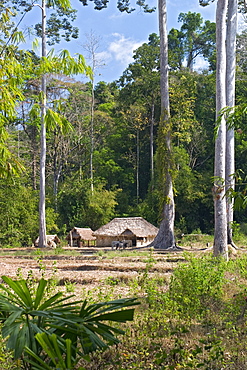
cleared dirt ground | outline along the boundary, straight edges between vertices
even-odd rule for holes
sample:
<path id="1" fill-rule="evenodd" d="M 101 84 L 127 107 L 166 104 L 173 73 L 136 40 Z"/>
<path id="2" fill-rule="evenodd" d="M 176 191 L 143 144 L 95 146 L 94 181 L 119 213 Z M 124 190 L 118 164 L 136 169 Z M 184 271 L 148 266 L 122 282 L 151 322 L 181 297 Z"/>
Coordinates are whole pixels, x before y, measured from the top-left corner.
<path id="1" fill-rule="evenodd" d="M 168 279 L 177 263 L 184 260 L 183 252 L 161 253 L 154 252 L 150 256 L 148 250 L 135 251 L 133 256 L 124 257 L 124 252 L 120 251 L 116 252 L 114 257 L 110 255 L 111 251 L 106 249 L 101 251 L 101 255 L 97 254 L 97 250 L 88 249 L 84 248 L 78 249 L 67 248 L 62 252 L 57 255 L 51 255 L 51 250 L 42 251 L 41 255 L 34 255 L 34 248 L 30 249 L 14 249 L 2 250 L 0 256 L 0 276 L 5 275 L 12 277 L 21 276 L 27 278 L 31 270 L 33 277 L 41 278 L 42 273 L 46 279 L 53 277 L 58 281 L 59 285 L 65 285 L 69 283 L 73 283 L 76 291 L 82 288 L 89 291 L 97 287 L 104 286 L 109 279 L 123 283 L 135 278 L 142 273 L 148 268 L 150 273 L 160 274 Z M 117 284 L 122 296 L 128 294 L 128 289 L 124 283 L 121 289 L 121 284 Z M 76 256 L 65 254 L 76 252 Z"/>

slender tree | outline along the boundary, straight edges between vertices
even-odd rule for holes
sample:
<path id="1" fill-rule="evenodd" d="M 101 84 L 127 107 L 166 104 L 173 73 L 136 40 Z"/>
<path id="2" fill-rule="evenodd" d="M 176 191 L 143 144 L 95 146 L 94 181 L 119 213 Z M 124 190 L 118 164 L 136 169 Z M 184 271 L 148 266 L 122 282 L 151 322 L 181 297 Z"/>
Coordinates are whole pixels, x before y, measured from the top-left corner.
<path id="1" fill-rule="evenodd" d="M 164 177 L 164 189 L 163 187 L 164 201 L 162 219 L 158 233 L 152 244 L 157 248 L 162 248 L 167 249 L 176 247 L 174 232 L 175 206 L 174 199 L 172 177 L 172 166 L 171 143 L 171 132 L 170 111 L 169 94 L 168 71 L 168 48 L 167 25 L 167 15 L 166 0 L 158 0 L 159 21 L 160 43 L 160 78 L 161 100 L 161 115 L 159 131 L 159 146 L 158 150 L 159 154 L 159 166 L 162 166 L 161 172 Z"/>
<path id="2" fill-rule="evenodd" d="M 91 191 L 93 194 L 94 186 L 94 172 L 93 165 L 94 145 L 95 147 L 94 138 L 94 123 L 95 101 L 95 76 L 97 68 L 103 66 L 103 62 L 97 57 L 97 52 L 99 48 L 100 44 L 100 38 L 98 37 L 91 31 L 89 34 L 86 34 L 87 41 L 83 46 L 88 54 L 88 59 L 89 59 L 92 71 L 91 84 L 91 96 L 90 119 L 90 139 L 91 143 L 90 152 L 90 173 L 91 187 Z"/>
<path id="3" fill-rule="evenodd" d="M 45 204 L 45 177 L 46 155 L 46 126 L 49 121 L 57 124 L 61 126 L 66 126 L 65 120 L 58 115 L 50 109 L 47 108 L 47 99 L 46 76 L 47 70 L 51 73 L 63 73 L 68 75 L 71 74 L 85 73 L 86 69 L 89 75 L 90 74 L 86 67 L 84 59 L 81 55 L 78 55 L 77 60 L 71 57 L 66 50 L 62 51 L 59 57 L 51 55 L 48 59 L 46 47 L 47 43 L 46 10 L 46 7 L 51 5 L 46 0 L 42 0 L 41 5 L 37 4 L 32 4 L 40 7 L 42 12 L 41 42 L 42 46 L 41 53 L 41 104 L 41 130 L 40 137 L 41 135 L 40 144 L 41 145 L 40 152 L 40 191 L 39 214 L 40 215 L 39 222 L 39 247 L 43 247 L 46 246 L 46 227 Z M 52 5 L 57 5 L 59 11 L 64 11 L 65 13 L 71 9 L 71 5 L 69 0 L 60 0 Z M 49 114 L 47 117 L 47 111 Z"/>
<path id="4" fill-rule="evenodd" d="M 160 77 L 159 74 L 159 61 L 160 49 L 159 44 L 160 44 L 158 35 L 154 33 L 149 36 L 149 42 L 142 45 L 135 51 L 133 57 L 135 61 L 128 66 L 119 80 L 120 84 L 124 88 L 120 90 L 119 99 L 120 97 L 121 104 L 125 104 L 130 105 L 134 101 L 138 102 L 146 107 L 147 111 L 150 128 L 150 132 L 149 136 L 150 140 L 150 172 L 152 185 L 154 181 L 154 128 L 156 123 L 155 118 L 156 113 L 155 110 L 160 93 L 160 89 L 158 83 Z"/>
<path id="5" fill-rule="evenodd" d="M 213 193 L 214 197 L 215 217 L 214 251 L 215 256 L 221 255 L 225 258 L 228 259 L 227 236 L 227 219 L 226 208 L 225 185 L 226 161 L 226 123 L 225 116 L 221 114 L 221 110 L 226 107 L 226 47 L 225 43 L 226 37 L 226 18 L 227 14 L 228 0 L 218 0 L 216 11 L 216 53 L 217 57 L 216 68 L 216 118 L 220 121 L 215 142 L 215 157 L 214 180 Z"/>
<path id="6" fill-rule="evenodd" d="M 41 139 L 40 162 L 40 190 L 39 213 L 39 247 L 43 247 L 46 246 L 46 228 L 45 205 L 45 175 L 46 153 L 46 128 L 45 124 L 46 106 L 46 74 L 42 74 L 42 85 L 41 92 L 42 90 L 41 113 Z M 46 58 L 47 54 L 46 49 L 46 0 L 42 0 L 42 4 L 41 8 L 42 12 L 42 58 Z"/>
<path id="7" fill-rule="evenodd" d="M 237 0 L 229 0 L 228 6 L 227 23 L 226 48 L 226 105 L 232 109 L 235 105 L 235 82 L 236 60 L 236 45 L 237 23 L 237 8 L 238 4 Z M 232 127 L 227 129 L 226 136 L 226 172 L 225 176 L 226 182 L 226 190 L 230 189 L 234 189 L 234 177 L 233 175 L 235 171 L 235 156 L 234 133 L 234 128 Z M 228 243 L 235 247 L 232 236 L 233 208 L 233 199 L 227 198 L 227 227 Z"/>
<path id="8" fill-rule="evenodd" d="M 214 256 L 221 255 L 228 260 L 228 243 L 233 245 L 231 224 L 233 220 L 233 202 L 225 196 L 225 192 L 230 188 L 234 188 L 234 180 L 233 175 L 235 170 L 234 163 L 234 128 L 227 129 L 225 116 L 221 111 L 227 106 L 234 107 L 235 101 L 236 40 L 237 24 L 237 0 L 218 0 L 216 11 L 216 117 L 219 123 L 215 146 L 215 154 L 214 185 L 213 189 L 215 212 Z M 200 4 L 204 6 L 213 0 L 199 0 Z"/>

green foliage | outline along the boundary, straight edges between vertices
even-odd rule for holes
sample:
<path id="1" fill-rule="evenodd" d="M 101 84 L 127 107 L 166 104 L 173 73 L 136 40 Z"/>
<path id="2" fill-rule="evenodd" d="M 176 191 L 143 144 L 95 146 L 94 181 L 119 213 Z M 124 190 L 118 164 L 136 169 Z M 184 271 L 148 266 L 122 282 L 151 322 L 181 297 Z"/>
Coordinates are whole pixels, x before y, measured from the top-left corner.
<path id="1" fill-rule="evenodd" d="M 88 226 L 95 230 L 104 224 L 110 221 L 114 214 L 114 210 L 116 205 L 116 197 L 117 191 L 112 191 L 106 190 L 102 184 L 96 184 L 93 193 L 91 193 L 90 184 L 84 181 L 77 181 L 79 180 L 73 182 L 72 186 L 70 181 L 69 184 L 64 184 L 64 185 L 58 196 L 58 209 L 60 214 L 61 224 L 67 224 L 68 229 L 75 226 L 82 227 Z"/>
<path id="2" fill-rule="evenodd" d="M 125 326 L 125 335 L 117 346 L 107 348 L 103 351 L 99 350 L 90 353 L 90 358 L 80 351 L 81 347 L 77 346 L 78 352 L 74 350 L 73 339 L 69 337 L 68 332 L 64 336 L 64 340 L 60 338 L 59 328 L 53 328 L 55 332 L 50 335 L 43 333 L 38 334 L 36 339 L 41 349 L 41 355 L 37 356 L 27 348 L 25 356 L 27 370 L 32 363 L 32 369 L 73 369 L 77 368 L 110 370 L 135 369 L 139 370 L 148 369 L 156 370 L 161 369 L 210 369 L 241 370 L 246 368 L 247 360 L 245 348 L 247 335 L 246 326 L 246 258 L 244 250 L 239 256 L 227 262 L 212 258 L 211 255 L 194 256 L 183 254 L 158 255 L 151 250 L 148 255 L 146 251 L 138 251 L 140 261 L 145 256 L 146 268 L 135 277 L 127 274 L 125 278 L 112 276 L 100 283 L 95 290 L 90 289 L 87 296 L 88 305 L 94 317 L 95 302 L 109 299 L 113 302 L 121 293 L 130 291 L 141 299 L 141 303 L 136 310 L 134 320 Z M 166 262 L 173 260 L 172 267 L 175 278 L 170 281 L 171 270 L 164 270 L 162 274 L 154 272 L 158 266 L 166 267 Z M 1 368 L 8 370 L 18 368 L 8 357 L 9 367 L 6 361 L 0 358 Z M 68 313 L 68 327 L 72 327 L 71 317 Z M 177 265 L 176 261 L 183 259 L 184 263 Z M 76 328 L 82 327 L 81 322 L 77 321 Z M 100 304 L 95 304 L 100 310 L 104 307 Z M 133 251 L 134 260 L 138 259 L 135 251 Z M 90 317 L 89 310 L 85 316 Z M 85 318 L 83 314 L 83 324 Z"/>
<path id="3" fill-rule="evenodd" d="M 221 365 L 225 362 L 224 359 L 224 348 L 220 339 L 216 338 L 217 339 L 212 338 L 205 340 L 200 340 L 192 348 L 188 348 L 186 341 L 187 340 L 177 337 L 183 333 L 189 332 L 185 329 L 185 330 L 182 329 L 177 332 L 172 333 L 172 337 L 173 345 L 169 350 L 162 350 L 158 353 L 156 355 L 155 363 L 160 366 L 169 366 L 169 369 L 176 369 L 177 365 L 181 369 L 196 369 L 200 368 L 205 369 L 209 369 L 212 363 Z"/>
<path id="4" fill-rule="evenodd" d="M 117 7 L 120 12 L 125 12 L 130 13 L 136 9 L 130 7 L 130 5 L 129 0 L 117 0 Z M 140 7 L 142 7 L 144 11 L 145 12 L 149 13 L 154 11 L 156 9 L 154 8 L 150 8 L 148 4 L 147 5 L 145 0 L 136 0 L 136 4 Z M 107 1 L 105 0 L 93 0 L 95 6 L 94 9 L 99 10 L 103 9 L 107 7 Z M 80 0 L 84 6 L 88 5 L 88 0 Z"/>
<path id="5" fill-rule="evenodd" d="M 151 184 L 147 195 L 144 200 L 139 202 L 137 207 L 135 207 L 135 211 L 142 217 L 147 220 L 154 225 L 158 226 L 160 222 L 159 211 L 160 199 L 160 195 L 157 189 L 153 189 L 155 188 Z"/>
<path id="6" fill-rule="evenodd" d="M 51 11 L 47 12 L 47 40 L 48 45 L 53 45 L 60 42 L 62 38 L 62 40 L 69 41 L 73 38 L 78 38 L 79 29 L 71 24 L 75 21 L 77 11 L 71 8 L 71 4 L 69 0 L 48 0 L 46 3 L 46 7 L 49 9 L 53 8 L 54 12 Z M 11 5 L 13 5 L 14 9 L 21 13 L 31 12 L 33 8 L 34 4 L 30 4 L 30 2 L 23 0 L 13 0 Z M 34 27 L 35 32 L 38 37 L 41 37 L 42 29 L 41 23 L 36 23 Z M 7 7 L 11 3 L 7 1 Z"/>
<path id="7" fill-rule="evenodd" d="M 15 6 L 18 11 L 31 10 L 30 4 L 24 1 L 14 0 L 13 5 L 5 1 L 1 6 L 1 22 L 2 66 L 0 76 L 2 91 L 0 136 L 0 176 L 15 175 L 26 166 L 28 178 L 22 179 L 22 185 L 31 185 L 33 189 L 38 189 L 38 173 L 40 114 L 40 78 L 44 73 L 48 73 L 47 87 L 48 101 L 46 120 L 47 135 L 46 192 L 48 207 L 47 230 L 55 231 L 63 225 L 68 229 L 78 225 L 96 228 L 115 216 L 133 216 L 142 215 L 154 224 L 159 226 L 164 199 L 163 195 L 164 171 L 159 178 L 159 169 L 164 170 L 170 155 L 164 148 L 164 131 L 157 134 L 158 123 L 160 119 L 159 52 L 159 36 L 154 33 L 149 35 L 149 39 L 134 52 L 134 59 L 117 82 L 110 83 L 100 82 L 95 86 L 93 171 L 95 183 L 95 193 L 93 198 L 89 191 L 91 138 L 90 115 L 90 104 L 92 96 L 92 84 L 75 82 L 61 75 L 85 74 L 90 77 L 91 72 L 81 55 L 72 56 L 65 50 L 58 55 L 52 49 L 46 58 L 39 58 L 33 53 L 20 51 L 14 46 L 12 38 L 7 47 L 4 43 L 13 32 L 12 17 L 6 5 Z M 209 61 L 214 49 L 214 24 L 203 20 L 197 13 L 180 13 L 181 29 L 171 31 L 169 35 L 170 91 L 171 113 L 171 136 L 174 153 L 171 170 L 175 187 L 176 218 L 177 226 L 182 219 L 187 233 L 199 227 L 204 233 L 212 231 L 212 214 L 213 206 L 210 181 L 213 166 L 212 153 L 215 89 L 215 74 L 208 71 L 192 72 L 182 68 L 182 59 L 197 51 Z M 70 23 L 75 14 L 68 1 L 48 1 L 48 17 L 53 13 L 47 34 L 56 43 L 62 34 L 66 38 L 75 35 Z M 33 235 L 37 236 L 37 211 L 28 205 L 33 221 L 27 217 L 26 211 L 19 228 L 18 218 L 8 214 L 6 225 L 1 229 L 2 239 L 9 245 L 24 245 L 23 239 L 30 241 L 30 228 Z M 246 147 L 244 133 L 237 132 L 237 160 L 245 171 L 245 155 Z M 238 81 L 237 102 L 246 95 L 245 81 L 242 74 Z M 160 157 L 160 165 L 153 171 L 150 146 L 152 139 L 156 165 Z M 119 1 L 116 6 L 122 11 L 130 11 L 129 2 Z M 100 9 L 106 7 L 108 3 L 95 1 L 90 3 Z M 236 219 L 238 223 L 245 220 L 242 211 L 241 216 Z M 18 205 L 13 206 L 15 196 L 11 205 L 19 215 Z M 245 119 L 237 127 L 243 131 Z M 29 236 L 22 237 L 25 226 Z M 145 3 L 141 1 L 137 5 L 145 8 Z M 242 70 L 244 59 L 240 52 Z M 60 216 L 57 222 L 57 210 Z"/>
<path id="8" fill-rule="evenodd" d="M 117 204 L 116 199 L 117 191 L 110 191 L 105 189 L 103 185 L 99 184 L 100 185 L 96 186 L 92 194 L 90 193 L 88 206 L 86 210 L 86 217 L 85 224 L 91 225 L 92 229 L 96 230 L 96 229 L 110 221 L 113 217 L 115 213 L 115 208 Z"/>
<path id="9" fill-rule="evenodd" d="M 28 355 L 27 362 L 32 365 L 32 370 L 45 370 L 45 369 L 49 370 L 56 369 L 73 370 L 79 359 L 75 359 L 72 355 L 73 351 L 71 345 L 71 340 L 67 339 L 65 341 L 63 351 L 61 351 L 61 344 L 59 344 L 57 336 L 54 334 L 48 335 L 45 333 L 39 333 L 35 336 L 38 342 L 42 348 L 42 350 L 50 360 L 48 364 L 34 352 L 31 349 L 27 348 L 25 350 Z M 64 358 L 63 353 L 67 353 L 65 359 Z M 78 370 L 83 370 L 84 368 L 79 367 Z"/>
<path id="10" fill-rule="evenodd" d="M 23 172 L 23 167 L 20 161 L 16 158 L 8 147 L 8 137 L 7 126 L 15 119 L 17 114 L 16 111 L 17 104 L 25 98 L 21 87 L 24 79 L 30 69 L 30 59 L 28 53 L 23 52 L 23 58 L 25 61 L 25 68 L 21 63 L 15 53 L 15 48 L 9 48 L 8 50 L 2 49 L 0 64 L 0 82 L 1 86 L 0 97 L 0 178 L 16 176 Z"/>
<path id="11" fill-rule="evenodd" d="M 246 367 L 247 359 L 245 352 L 246 333 L 246 274 L 241 276 L 237 266 L 241 266 L 241 271 L 246 270 L 246 259 L 243 252 L 244 261 L 241 255 L 228 263 L 213 258 L 209 255 L 198 256 L 184 255 L 185 261 L 177 267 L 174 262 L 173 269 L 174 280 L 163 280 L 164 272 L 161 276 L 153 272 L 159 259 L 165 260 L 176 259 L 183 256 L 157 256 L 150 254 L 146 262 L 146 270 L 138 274 L 137 278 L 126 281 L 132 292 L 141 298 L 142 303 L 138 308 L 134 321 L 128 329 L 122 344 L 103 353 L 94 354 L 89 365 L 83 360 L 82 365 L 87 369 L 91 369 L 97 366 L 106 370 L 112 368 L 117 370 L 128 369 L 200 369 L 210 369 L 241 370 Z M 115 286 L 115 294 L 119 294 L 120 288 L 119 282 L 110 277 L 106 282 L 108 286 L 104 294 L 108 294 L 110 283 L 112 290 Z M 102 286 L 100 291 L 104 293 Z M 143 252 L 139 252 L 140 257 Z"/>
<path id="12" fill-rule="evenodd" d="M 82 353 L 87 354 L 98 349 L 105 349 L 109 345 L 119 343 L 118 334 L 124 334 L 123 330 L 104 323 L 102 321 L 120 322 L 124 322 L 133 320 L 134 309 L 131 307 L 137 304 L 136 299 L 120 299 L 108 302 L 103 302 L 95 304 L 88 304 L 86 300 L 82 301 L 70 301 L 74 296 L 63 297 L 63 292 L 58 292 L 51 296 L 47 295 L 49 291 L 48 281 L 42 278 L 37 284 L 32 280 L 14 280 L 6 276 L 1 276 L 6 285 L 0 284 L 2 292 L 0 295 L 1 320 L 3 324 L 2 329 L 2 335 L 6 342 L 6 348 L 14 351 L 14 358 L 24 358 L 24 362 L 33 361 L 24 357 L 28 354 L 37 361 L 40 356 L 38 363 L 48 363 L 47 369 L 58 365 L 55 360 L 54 352 L 49 350 L 48 343 L 53 343 L 55 352 L 58 357 L 58 361 L 62 360 L 63 355 L 67 354 L 66 361 L 70 367 L 77 362 L 76 356 L 81 353 L 77 348 L 80 342 Z M 46 353 L 42 354 L 43 349 Z"/>
<path id="13" fill-rule="evenodd" d="M 232 263 L 231 262 L 230 269 L 236 273 L 242 278 L 246 279 L 247 277 L 247 257 L 244 253 L 241 257 L 237 258 L 237 260 Z"/>
<path id="14" fill-rule="evenodd" d="M 0 297 L 1 317 L 1 321 L 3 322 L 2 331 L 2 336 L 7 339 L 7 348 L 13 350 L 14 350 L 14 358 L 16 359 L 22 356 L 25 346 L 31 349 L 37 353 L 41 351 L 35 339 L 36 334 L 45 330 L 50 325 L 57 320 L 61 314 L 69 310 L 71 311 L 75 310 L 75 306 L 69 307 L 63 302 L 69 298 L 62 298 L 62 293 L 58 293 L 47 299 L 46 293 L 48 281 L 41 279 L 37 286 L 38 287 L 30 286 L 26 280 L 13 280 L 4 275 L 2 278 L 7 285 L 7 287 L 1 283 L 1 289 L 5 294 L 1 293 Z"/>
<path id="15" fill-rule="evenodd" d="M 75 22 L 77 11 L 71 8 L 63 9 L 57 1 L 56 11 L 55 13 L 51 13 L 48 19 L 47 24 L 47 32 L 48 42 L 47 40 L 48 45 L 53 45 L 58 43 L 62 40 L 69 41 L 72 39 L 77 39 L 79 35 L 79 31 L 78 27 L 72 26 L 71 22 Z M 42 29 L 41 23 L 37 23 L 34 28 L 38 37 L 41 37 Z"/>
<path id="16" fill-rule="evenodd" d="M 180 46 L 183 50 L 187 63 L 187 67 L 192 70 L 195 57 L 201 55 L 210 62 L 212 67 L 212 55 L 215 55 L 215 50 L 216 26 L 214 22 L 206 21 L 203 25 L 203 19 L 200 13 L 194 13 L 190 12 L 184 13 L 180 13 L 177 21 L 182 23 L 181 29 L 178 34 Z"/>
<path id="17" fill-rule="evenodd" d="M 38 220 L 39 216 L 38 211 L 38 192 L 34 190 L 29 186 L 22 186 L 20 180 L 15 182 L 15 183 L 2 180 L 0 183 L 0 203 L 2 211 L 0 218 L 0 226 L 1 230 L 0 235 L 0 240 L 1 246 L 12 246 L 16 247 L 31 246 L 38 234 Z M 57 224 L 56 226 L 57 215 L 51 207 L 47 203 L 47 229 L 49 233 L 58 231 Z"/>
<path id="18" fill-rule="evenodd" d="M 191 318 L 198 317 L 202 317 L 208 312 L 211 302 L 211 301 L 216 302 L 222 298 L 222 288 L 225 281 L 224 278 L 224 274 L 226 270 L 226 264 L 223 260 L 206 256 L 201 258 L 197 258 L 190 256 L 186 256 L 190 263 L 182 264 L 174 271 L 169 291 L 170 298 L 175 304 L 175 309 L 181 312 Z"/>
<path id="19" fill-rule="evenodd" d="M 205 232 L 205 230 L 210 233 L 212 227 L 211 222 L 213 215 L 213 204 L 211 200 L 212 198 L 209 174 L 202 174 L 198 171 L 193 170 L 190 165 L 190 158 L 184 147 L 176 147 L 174 150 L 174 159 L 179 169 L 176 175 L 174 183 L 176 206 L 176 219 L 175 226 L 179 228 L 181 225 L 181 220 L 183 220 L 183 227 L 184 225 L 183 233 L 192 233 L 194 229 L 199 228 Z M 193 206 L 193 212 L 190 211 Z"/>
<path id="20" fill-rule="evenodd" d="M 2 336 L 0 336 L 0 366 L 1 370 L 21 370 L 17 361 L 13 361 L 12 352 L 13 351 L 7 351 L 5 346 L 4 343 Z"/>
<path id="21" fill-rule="evenodd" d="M 33 240 L 36 238 L 38 231 L 37 227 L 38 215 L 38 203 L 37 192 L 33 191 L 30 187 L 25 187 L 17 183 L 8 183 L 8 187 L 5 181 L 1 181 L 0 190 L 0 202 L 2 211 L 0 219 L 1 231 L 0 236 L 1 246 L 7 245 L 16 246 L 19 244 L 20 246 L 31 245 Z"/>

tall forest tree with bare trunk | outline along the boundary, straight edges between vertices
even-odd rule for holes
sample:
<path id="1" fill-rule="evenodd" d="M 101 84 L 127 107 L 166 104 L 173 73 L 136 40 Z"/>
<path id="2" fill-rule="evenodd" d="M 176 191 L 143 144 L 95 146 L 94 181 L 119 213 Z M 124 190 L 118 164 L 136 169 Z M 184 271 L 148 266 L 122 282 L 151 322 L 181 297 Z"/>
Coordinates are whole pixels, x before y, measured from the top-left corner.
<path id="1" fill-rule="evenodd" d="M 159 130 L 159 138 L 158 157 L 159 163 L 158 165 L 162 176 L 163 188 L 162 189 L 164 200 L 162 215 L 162 219 L 158 233 L 151 245 L 152 245 L 156 248 L 163 249 L 176 248 L 174 232 L 175 206 L 174 200 L 172 176 L 172 164 L 171 141 L 171 127 L 170 112 L 169 93 L 168 70 L 168 47 L 167 24 L 167 15 L 166 0 L 158 0 L 159 23 L 160 41 L 160 78 L 161 100 L 161 116 Z"/>
<path id="2" fill-rule="evenodd" d="M 227 190 L 234 188 L 234 179 L 233 175 L 235 171 L 234 134 L 234 128 L 227 127 L 226 116 L 222 112 L 228 107 L 233 108 L 235 104 L 235 80 L 236 58 L 236 44 L 237 22 L 238 0 L 218 0 L 216 10 L 216 119 L 218 122 L 218 130 L 215 145 L 215 155 L 214 184 L 213 189 L 215 216 L 214 256 L 222 256 L 228 260 L 228 243 L 235 247 L 232 237 L 233 207 L 233 201 L 229 199 L 226 195 Z M 199 3 L 203 6 L 207 5 L 214 0 L 199 0 Z"/>
<path id="3" fill-rule="evenodd" d="M 41 140 L 40 163 L 40 189 L 39 212 L 39 247 L 43 247 L 46 246 L 46 227 L 45 204 L 45 175 L 46 153 L 46 128 L 45 124 L 46 106 L 46 74 L 43 74 L 42 79 L 42 90 L 41 113 Z M 46 49 L 46 1 L 42 0 L 42 4 L 41 8 L 42 12 L 42 58 L 46 58 L 47 54 Z"/>
<path id="4" fill-rule="evenodd" d="M 234 186 L 233 178 L 234 168 L 234 131 L 232 128 L 228 129 L 225 116 L 221 112 L 226 106 L 233 107 L 235 103 L 235 58 L 237 19 L 237 0 L 218 0 L 216 12 L 216 55 L 217 59 L 216 70 L 216 118 L 220 121 L 215 146 L 215 160 L 214 185 L 213 189 L 215 209 L 215 220 L 214 253 L 215 256 L 221 255 L 228 260 L 228 242 L 233 244 L 232 238 L 231 225 L 233 218 L 233 203 L 225 196 L 227 189 Z"/>
<path id="5" fill-rule="evenodd" d="M 235 105 L 235 82 L 236 60 L 236 42 L 237 26 L 237 22 L 238 0 L 229 0 L 228 6 L 227 23 L 226 48 L 226 104 L 229 108 L 233 108 Z M 225 176 L 226 180 L 226 191 L 229 189 L 234 189 L 235 182 L 234 184 L 235 161 L 234 128 L 227 128 L 226 137 L 226 172 Z M 228 244 L 230 244 L 234 247 L 236 247 L 233 241 L 232 231 L 233 213 L 233 199 L 227 198 L 227 230 Z"/>
<path id="6" fill-rule="evenodd" d="M 45 213 L 46 205 L 45 199 L 46 191 L 45 175 L 46 159 L 46 124 L 48 120 L 50 120 L 62 127 L 66 125 L 65 121 L 53 112 L 47 107 L 47 86 L 46 88 L 47 81 L 46 68 L 44 67 L 45 63 L 43 63 L 43 70 L 41 78 L 41 101 L 40 103 L 41 109 L 40 156 L 40 186 L 39 193 L 40 191 L 39 208 L 39 247 L 46 247 L 46 211 Z M 79 54 L 76 60 L 72 58 L 67 51 L 62 51 L 59 57 L 53 58 L 54 64 L 51 68 L 52 60 L 47 60 L 47 64 L 51 63 L 49 67 L 49 71 L 52 72 L 54 67 L 54 72 L 60 72 L 69 75 L 83 73 L 91 74 L 89 70 L 86 66 L 84 58 Z M 46 0 L 42 0 L 41 5 L 34 3 L 33 6 L 38 6 L 42 12 L 41 33 L 40 31 L 41 41 L 41 61 L 46 61 L 47 57 L 47 19 L 46 8 L 49 4 Z M 55 5 L 64 10 L 71 9 L 70 0 L 59 0 Z M 47 112 L 49 112 L 50 118 L 47 119 Z"/>
<path id="7" fill-rule="evenodd" d="M 226 37 L 226 21 L 228 0 L 218 0 L 216 12 L 216 54 L 217 58 L 216 67 L 216 118 L 220 120 L 220 122 L 215 142 L 215 157 L 214 180 L 213 193 L 214 199 L 215 221 L 214 248 L 214 255 L 221 255 L 228 259 L 227 238 L 227 219 L 226 208 L 225 185 L 226 153 L 226 120 L 224 115 L 221 115 L 221 110 L 226 107 L 226 47 L 225 43 Z"/>
<path id="8" fill-rule="evenodd" d="M 90 149 L 90 171 L 91 191 L 93 194 L 94 186 L 94 170 L 93 165 L 95 145 L 94 131 L 95 121 L 94 123 L 95 103 L 95 97 L 94 93 L 95 89 L 95 75 L 97 69 L 104 66 L 104 62 L 98 58 L 98 50 L 100 46 L 100 37 L 96 36 L 92 30 L 91 30 L 89 34 L 86 34 L 86 41 L 83 46 L 86 51 L 88 55 L 88 59 L 89 59 L 92 71 L 91 82 L 91 96 L 90 119 L 90 144 L 91 142 Z"/>

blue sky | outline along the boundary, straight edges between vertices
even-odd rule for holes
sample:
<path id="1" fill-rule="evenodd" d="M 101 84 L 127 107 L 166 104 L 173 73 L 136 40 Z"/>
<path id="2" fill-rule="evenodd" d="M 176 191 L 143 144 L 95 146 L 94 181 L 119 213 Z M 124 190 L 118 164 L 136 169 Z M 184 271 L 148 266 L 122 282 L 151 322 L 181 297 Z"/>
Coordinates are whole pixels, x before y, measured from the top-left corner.
<path id="1" fill-rule="evenodd" d="M 157 10 L 153 13 L 144 13 L 137 8 L 135 12 L 128 14 L 119 12 L 116 6 L 116 1 L 110 0 L 108 8 L 100 11 L 94 10 L 93 2 L 89 1 L 89 5 L 85 7 L 77 0 L 72 0 L 72 7 L 78 10 L 77 17 L 75 24 L 80 30 L 79 39 L 70 41 L 69 43 L 64 42 L 55 47 L 59 50 L 67 48 L 71 54 L 80 53 L 87 57 L 86 52 L 83 46 L 87 41 L 87 35 L 91 33 L 99 40 L 97 52 L 98 59 L 104 66 L 98 68 L 95 74 L 95 82 L 102 80 L 106 82 L 111 82 L 119 78 L 123 72 L 133 60 L 132 57 L 134 50 L 148 40 L 148 36 L 152 33 L 158 33 L 158 17 Z M 167 0 L 167 12 L 168 30 L 173 27 L 179 29 L 181 25 L 177 21 L 180 12 L 198 12 L 202 14 L 203 18 L 211 21 L 215 21 L 215 2 L 206 7 L 199 6 L 199 0 Z M 40 9 L 36 6 L 25 19 L 22 24 L 23 27 L 28 26 L 37 22 L 41 15 Z M 157 6 L 157 0 L 148 0 L 149 6 Z M 80 79 L 85 82 L 85 77 Z"/>

